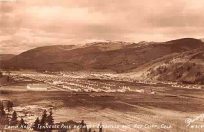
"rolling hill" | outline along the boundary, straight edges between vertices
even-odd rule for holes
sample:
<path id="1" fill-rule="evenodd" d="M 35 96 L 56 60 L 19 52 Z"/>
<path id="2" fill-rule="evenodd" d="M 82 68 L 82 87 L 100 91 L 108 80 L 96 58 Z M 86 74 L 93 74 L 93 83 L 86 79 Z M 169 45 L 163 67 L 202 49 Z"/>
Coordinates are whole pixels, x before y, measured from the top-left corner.
<path id="1" fill-rule="evenodd" d="M 5 64 L 5 62 L 9 60 L 15 56 L 16 55 L 10 54 L 0 54 L 0 69 L 1 69 L 3 64 Z"/>
<path id="2" fill-rule="evenodd" d="M 204 84 L 204 48 L 200 48 L 200 49 L 193 50 L 186 52 L 174 57 L 167 61 L 162 63 L 159 65 L 152 67 L 147 70 L 149 71 L 145 73 L 147 78 L 149 78 L 162 81 L 167 81 L 180 82 L 192 84 Z"/>
<path id="3" fill-rule="evenodd" d="M 3 61 L 8 60 L 14 57 L 16 55 L 10 54 L 0 54 L 0 61 Z"/>
<path id="4" fill-rule="evenodd" d="M 153 42 L 132 43 L 114 42 L 100 42 L 90 43 L 86 45 L 82 46 L 66 45 L 61 45 L 49 46 L 41 47 L 29 50 L 18 55 L 12 58 L 6 62 L 2 65 L 3 68 L 18 69 L 34 69 L 39 70 L 62 71 L 84 71 L 82 70 L 91 71 L 104 71 L 125 72 L 129 72 L 136 69 L 140 68 L 146 64 L 150 64 L 156 60 L 161 58 L 165 58 L 165 56 L 169 56 L 173 54 L 181 54 L 185 52 L 200 48 L 204 46 L 203 42 L 197 39 L 189 38 L 183 38 L 185 39 L 171 40 L 173 41 L 161 42 L 157 43 Z"/>
<path id="5" fill-rule="evenodd" d="M 20 54 L 4 60 L 1 67 L 7 69 L 12 69 L 16 70 L 21 69 L 25 69 L 55 71 L 108 71 L 120 73 L 128 72 L 135 73 L 139 71 L 143 73 L 143 77 L 154 80 L 167 81 L 176 81 L 186 83 L 195 83 L 204 84 L 204 44 L 201 40 L 190 38 L 185 38 L 164 42 L 148 42 L 132 43 L 116 41 L 117 42 L 99 42 L 89 43 L 82 46 L 70 45 L 59 45 L 39 47 L 34 49 L 29 50 Z"/>

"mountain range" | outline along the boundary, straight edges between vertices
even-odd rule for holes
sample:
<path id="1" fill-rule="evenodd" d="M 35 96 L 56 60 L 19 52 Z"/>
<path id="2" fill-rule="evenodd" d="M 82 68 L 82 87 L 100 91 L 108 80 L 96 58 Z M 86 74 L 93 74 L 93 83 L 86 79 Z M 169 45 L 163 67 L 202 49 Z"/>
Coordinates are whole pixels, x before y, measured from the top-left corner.
<path id="1" fill-rule="evenodd" d="M 165 80 L 172 81 L 180 81 L 188 83 L 204 83 L 204 44 L 201 40 L 192 38 L 183 38 L 181 39 L 174 40 L 163 42 L 144 42 L 134 43 L 117 41 L 111 42 L 97 42 L 86 44 L 82 46 L 72 45 L 61 45 L 47 46 L 35 48 L 22 53 L 5 60 L 1 63 L 1 67 L 5 69 L 27 69 L 55 71 L 101 71 L 122 73 L 144 71 L 143 76 L 153 79 L 165 81 Z"/>

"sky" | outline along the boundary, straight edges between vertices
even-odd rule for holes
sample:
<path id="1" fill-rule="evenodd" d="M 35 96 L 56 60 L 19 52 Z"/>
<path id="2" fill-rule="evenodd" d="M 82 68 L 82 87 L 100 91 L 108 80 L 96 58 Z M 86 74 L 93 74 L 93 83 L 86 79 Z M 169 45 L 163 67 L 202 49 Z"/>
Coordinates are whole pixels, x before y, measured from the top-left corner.
<path id="1" fill-rule="evenodd" d="M 128 41 L 132 42 L 147 41 L 165 41 L 173 39 L 188 37 L 199 38 L 204 38 L 204 0 L 127 0 L 0 0 L 0 54 L 17 54 L 36 47 L 48 45 L 59 45 L 80 44 L 97 41 Z"/>

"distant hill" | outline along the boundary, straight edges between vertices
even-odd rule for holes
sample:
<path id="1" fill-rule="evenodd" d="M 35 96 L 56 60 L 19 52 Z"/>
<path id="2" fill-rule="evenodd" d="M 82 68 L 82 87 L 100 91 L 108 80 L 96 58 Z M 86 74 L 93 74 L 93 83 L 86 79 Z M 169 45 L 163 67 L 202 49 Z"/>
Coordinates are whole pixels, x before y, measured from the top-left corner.
<path id="1" fill-rule="evenodd" d="M 175 54 L 181 54 L 185 52 L 200 48 L 204 46 L 203 42 L 201 40 L 190 38 L 181 39 L 158 43 L 152 42 L 129 43 L 125 42 L 100 42 L 90 43 L 83 46 L 65 45 L 61 45 L 49 46 L 41 47 L 29 50 L 18 55 L 12 58 L 2 65 L 4 68 L 19 69 L 34 69 L 39 70 L 62 71 L 97 71 L 103 71 L 126 72 L 134 71 L 137 69 L 143 68 L 147 64 L 152 65 L 155 61 L 168 56 Z"/>
<path id="2" fill-rule="evenodd" d="M 148 78 L 154 79 L 162 81 L 176 81 L 185 83 L 200 84 L 204 84 L 204 48 L 202 47 L 200 47 L 200 48 L 192 50 L 187 51 L 177 55 L 164 62 L 160 62 L 160 65 L 154 66 L 148 69 L 145 76 Z"/>
<path id="3" fill-rule="evenodd" d="M 111 42 L 96 42 L 78 46 L 74 45 L 61 45 L 47 46 L 35 48 L 27 51 L 15 56 L 13 55 L 8 55 L 2 56 L 3 63 L 1 64 L 1 68 L 18 70 L 19 69 L 26 69 L 54 71 L 108 71 L 121 73 L 128 72 L 134 73 L 138 72 L 143 72 L 143 77 L 150 79 L 164 81 L 177 81 L 187 83 L 199 83 L 204 84 L 204 44 L 201 40 L 190 38 L 184 38 L 182 39 L 173 40 L 165 42 L 144 42 L 134 43 L 117 41 Z"/>
<path id="4" fill-rule="evenodd" d="M 4 67 L 3 66 L 5 63 L 7 61 L 14 57 L 16 55 L 10 54 L 0 54 L 0 69 Z"/>
<path id="5" fill-rule="evenodd" d="M 3 61 L 8 60 L 15 56 L 16 55 L 10 54 L 0 54 L 0 61 Z"/>
<path id="6" fill-rule="evenodd" d="M 154 79 L 162 81 L 174 81 L 193 84 L 204 84 L 204 48 L 200 48 L 200 49 L 193 50 L 186 52 L 183 53 L 177 56 L 172 58 L 168 61 L 164 62 L 159 65 L 149 68 L 147 73 L 145 73 L 148 78 Z"/>

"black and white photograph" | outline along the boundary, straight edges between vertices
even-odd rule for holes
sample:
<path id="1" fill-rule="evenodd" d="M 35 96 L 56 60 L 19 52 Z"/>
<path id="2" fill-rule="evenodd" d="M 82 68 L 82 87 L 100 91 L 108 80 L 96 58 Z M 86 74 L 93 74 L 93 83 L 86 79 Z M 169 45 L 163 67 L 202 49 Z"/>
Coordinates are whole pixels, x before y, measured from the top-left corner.
<path id="1" fill-rule="evenodd" d="M 89 0 L 0 0 L 0 132 L 204 132 L 204 0 Z"/>

